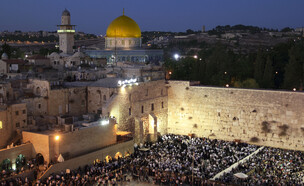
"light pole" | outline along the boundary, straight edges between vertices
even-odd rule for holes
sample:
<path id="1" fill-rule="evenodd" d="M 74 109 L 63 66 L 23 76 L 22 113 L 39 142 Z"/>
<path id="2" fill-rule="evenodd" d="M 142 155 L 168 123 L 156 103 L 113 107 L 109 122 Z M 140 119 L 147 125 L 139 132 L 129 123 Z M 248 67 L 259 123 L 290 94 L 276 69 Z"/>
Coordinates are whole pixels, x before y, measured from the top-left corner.
<path id="1" fill-rule="evenodd" d="M 56 160 L 54 161 L 57 161 L 59 156 L 59 143 L 60 137 L 61 136 L 57 135 L 53 138 L 55 139 L 55 144 L 56 142 L 55 147 L 55 154 Z"/>

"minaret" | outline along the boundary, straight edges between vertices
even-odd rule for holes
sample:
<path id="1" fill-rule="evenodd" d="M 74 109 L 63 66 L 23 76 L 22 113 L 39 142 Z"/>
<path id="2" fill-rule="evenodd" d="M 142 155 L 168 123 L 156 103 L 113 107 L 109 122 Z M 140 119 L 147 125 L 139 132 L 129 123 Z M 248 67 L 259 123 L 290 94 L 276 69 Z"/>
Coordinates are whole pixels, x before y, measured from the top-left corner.
<path id="1" fill-rule="evenodd" d="M 57 32 L 59 36 L 59 48 L 62 52 L 66 54 L 70 54 L 73 53 L 74 39 L 75 29 L 75 25 L 71 25 L 70 16 L 70 12 L 66 9 L 65 9 L 62 14 L 61 19 L 61 25 L 56 25 L 60 28 L 59 29 Z"/>

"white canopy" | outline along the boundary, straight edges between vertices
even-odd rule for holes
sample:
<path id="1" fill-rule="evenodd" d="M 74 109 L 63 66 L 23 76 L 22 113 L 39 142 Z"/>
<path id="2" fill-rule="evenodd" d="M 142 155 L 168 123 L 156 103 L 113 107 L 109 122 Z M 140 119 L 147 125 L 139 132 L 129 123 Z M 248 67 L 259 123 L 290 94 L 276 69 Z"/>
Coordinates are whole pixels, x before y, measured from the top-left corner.
<path id="1" fill-rule="evenodd" d="M 62 155 L 60 154 L 57 160 L 59 162 L 64 162 L 64 159 Z"/>
<path id="2" fill-rule="evenodd" d="M 235 174 L 234 175 L 234 176 L 241 179 L 245 179 L 248 178 L 248 175 L 247 175 L 243 173 L 237 173 Z"/>

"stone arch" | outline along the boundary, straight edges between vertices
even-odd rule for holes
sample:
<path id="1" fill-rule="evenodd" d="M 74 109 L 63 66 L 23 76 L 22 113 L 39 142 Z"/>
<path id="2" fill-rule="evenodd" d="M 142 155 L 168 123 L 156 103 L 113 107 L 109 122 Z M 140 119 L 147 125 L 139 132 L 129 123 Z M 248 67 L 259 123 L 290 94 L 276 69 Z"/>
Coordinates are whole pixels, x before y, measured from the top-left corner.
<path id="1" fill-rule="evenodd" d="M 109 155 L 108 154 L 105 158 L 105 162 L 107 163 L 111 161 L 112 161 L 112 157 Z"/>
<path id="2" fill-rule="evenodd" d="M 41 93 L 41 88 L 40 87 L 36 87 L 36 91 L 35 89 L 36 93 L 36 95 L 40 95 Z"/>
<path id="3" fill-rule="evenodd" d="M 36 161 L 38 165 L 44 164 L 44 158 L 42 154 L 41 153 L 37 153 L 36 156 Z"/>
<path id="4" fill-rule="evenodd" d="M 121 158 L 123 157 L 123 156 L 121 152 L 117 152 L 114 157 L 114 159 L 118 160 L 116 159 Z"/>

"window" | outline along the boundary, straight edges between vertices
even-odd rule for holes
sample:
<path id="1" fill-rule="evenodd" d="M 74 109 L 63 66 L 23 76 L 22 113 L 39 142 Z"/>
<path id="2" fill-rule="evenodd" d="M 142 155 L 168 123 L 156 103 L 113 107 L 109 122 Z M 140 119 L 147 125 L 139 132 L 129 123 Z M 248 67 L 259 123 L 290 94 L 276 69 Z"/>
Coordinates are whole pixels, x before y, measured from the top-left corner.
<path id="1" fill-rule="evenodd" d="M 106 101 L 106 95 L 103 95 L 103 100 Z"/>
<path id="2" fill-rule="evenodd" d="M 18 121 L 16 124 L 16 127 L 20 127 L 20 123 Z"/>
<path id="3" fill-rule="evenodd" d="M 41 108 L 41 104 L 38 104 L 38 108 L 40 109 Z"/>
<path id="4" fill-rule="evenodd" d="M 26 114 L 26 110 L 23 110 L 23 114 Z"/>
<path id="5" fill-rule="evenodd" d="M 162 104 L 162 108 L 164 108 L 164 102 L 160 103 Z"/>
<path id="6" fill-rule="evenodd" d="M 152 102 L 151 107 L 151 111 L 154 111 L 154 104 Z"/>
<path id="7" fill-rule="evenodd" d="M 23 123 L 26 123 L 26 120 L 23 120 Z"/>
<path id="8" fill-rule="evenodd" d="M 3 128 L 3 124 L 1 120 L 0 122 L 0 128 L 1 130 Z"/>
<path id="9" fill-rule="evenodd" d="M 129 116 L 131 116 L 131 106 L 129 109 Z"/>
<path id="10" fill-rule="evenodd" d="M 144 106 L 142 106 L 141 109 L 141 113 L 144 113 Z"/>
<path id="11" fill-rule="evenodd" d="M 15 115 L 19 115 L 19 112 L 17 111 L 15 111 Z"/>
<path id="12" fill-rule="evenodd" d="M 131 40 L 129 40 L 129 45 L 131 45 Z"/>
<path id="13" fill-rule="evenodd" d="M 122 45 L 125 45 L 125 41 L 123 39 L 122 41 Z"/>

